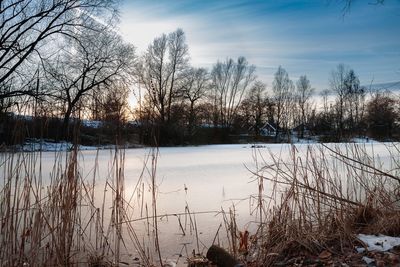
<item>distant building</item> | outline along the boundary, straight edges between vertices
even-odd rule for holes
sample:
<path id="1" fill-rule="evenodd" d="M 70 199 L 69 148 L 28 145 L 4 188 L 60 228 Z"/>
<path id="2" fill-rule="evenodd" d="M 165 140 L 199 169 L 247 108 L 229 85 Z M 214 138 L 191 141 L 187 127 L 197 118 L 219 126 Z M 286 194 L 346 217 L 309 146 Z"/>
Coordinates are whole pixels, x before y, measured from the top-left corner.
<path id="1" fill-rule="evenodd" d="M 260 135 L 263 136 L 276 136 L 277 130 L 277 125 L 275 123 L 271 122 L 266 122 L 260 129 Z"/>

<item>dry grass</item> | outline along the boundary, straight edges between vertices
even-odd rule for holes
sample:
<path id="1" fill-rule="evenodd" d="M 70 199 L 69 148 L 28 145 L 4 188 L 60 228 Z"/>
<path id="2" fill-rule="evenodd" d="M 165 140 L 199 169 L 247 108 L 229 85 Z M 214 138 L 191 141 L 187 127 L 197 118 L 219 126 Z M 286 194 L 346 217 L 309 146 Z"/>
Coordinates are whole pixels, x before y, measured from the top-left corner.
<path id="1" fill-rule="evenodd" d="M 380 161 L 368 147 L 361 145 L 348 145 L 344 148 L 329 146 L 309 146 L 303 151 L 292 145 L 290 157 L 284 159 L 271 153 L 268 160 L 272 159 L 272 164 L 264 161 L 261 167 L 253 173 L 259 178 L 259 187 L 264 186 L 271 190 L 268 196 L 261 197 L 260 206 L 262 221 L 259 228 L 265 230 L 257 232 L 255 241 L 256 251 L 255 265 L 272 266 L 286 258 L 302 255 L 318 255 L 323 251 L 328 251 L 334 255 L 341 255 L 354 250 L 354 245 L 359 243 L 356 237 L 357 233 L 374 234 L 385 234 L 395 236 L 400 236 L 400 186 L 398 174 L 400 167 L 398 159 L 398 145 L 387 147 L 391 154 L 389 161 L 383 166 Z"/>
<path id="2" fill-rule="evenodd" d="M 156 180 L 157 170 L 158 149 L 152 149 L 145 158 L 141 174 L 136 179 L 134 187 L 127 195 L 124 171 L 125 167 L 125 151 L 117 149 L 110 151 L 110 160 L 107 167 L 107 173 L 100 173 L 99 162 L 97 153 L 94 165 L 89 173 L 83 170 L 83 157 L 77 148 L 69 152 L 58 152 L 54 154 L 54 163 L 48 178 L 42 164 L 42 154 L 38 152 L 5 153 L 1 154 L 1 169 L 4 178 L 0 185 L 0 247 L 0 266 L 124 266 L 133 262 L 139 263 L 145 266 L 162 266 L 164 262 L 160 245 L 158 224 L 160 220 L 172 218 L 178 224 L 183 236 L 192 234 L 196 239 L 196 255 L 204 252 L 204 246 L 199 239 L 195 214 L 214 214 L 218 212 L 191 212 L 188 205 L 183 213 L 165 214 L 158 214 L 157 209 L 158 181 Z M 185 255 L 190 258 L 192 251 L 183 243 L 177 262 Z M 138 227 L 138 222 L 143 222 L 146 227 Z"/>
<path id="3" fill-rule="evenodd" d="M 158 234 L 158 222 L 162 217 L 175 219 L 182 235 L 192 235 L 196 237 L 193 252 L 183 243 L 180 254 L 186 253 L 187 257 L 203 254 L 206 247 L 199 238 L 195 212 L 186 207 L 183 213 L 159 215 L 157 211 L 157 149 L 151 151 L 145 159 L 142 174 L 138 177 L 133 190 L 127 195 L 124 176 L 125 154 L 123 150 L 112 151 L 104 187 L 99 187 L 99 169 L 97 157 L 90 175 L 84 176 L 80 164 L 81 158 L 77 148 L 72 151 L 56 153 L 53 168 L 49 178 L 42 176 L 42 153 L 3 153 L 1 161 L 2 176 L 0 196 L 0 266 L 110 266 L 123 265 L 129 248 L 133 248 L 144 266 L 163 265 L 161 246 L 163 241 Z M 237 258 L 251 260 L 254 266 L 272 266 L 284 258 L 301 254 L 317 255 L 324 251 L 339 255 L 353 249 L 355 244 L 360 244 L 356 237 L 356 233 L 400 235 L 399 147 L 395 145 L 386 148 L 392 153 L 388 163 L 383 164 L 367 147 L 360 145 L 350 145 L 342 149 L 332 146 L 310 146 L 300 151 L 298 147 L 293 146 L 289 157 L 271 154 L 257 156 L 255 175 L 257 183 L 256 201 L 259 227 L 256 233 L 240 233 L 236 220 L 236 211 L 234 206 L 228 211 L 221 210 L 222 223 L 215 234 L 213 243 L 221 244 L 220 240 L 226 240 L 229 251 Z M 139 221 L 145 222 L 145 233 L 138 234 L 135 223 Z M 146 173 L 150 178 L 146 186 L 143 178 Z M 216 214 L 215 210 L 203 213 Z"/>
<path id="4" fill-rule="evenodd" d="M 124 196 L 124 151 L 116 150 L 112 152 L 113 156 L 109 168 L 109 173 L 105 183 L 103 193 L 94 193 L 100 189 L 96 185 L 98 165 L 93 167 L 93 179 L 82 177 L 83 171 L 79 165 L 81 159 L 77 148 L 70 152 L 59 152 L 55 154 L 55 161 L 49 177 L 43 178 L 42 170 L 41 153 L 2 153 L 2 164 L 3 178 L 0 195 L 1 202 L 0 209 L 0 240 L 1 244 L 0 257 L 0 266 L 109 266 L 118 264 L 121 260 L 122 249 L 129 240 L 134 244 L 145 262 L 147 258 L 140 243 L 135 238 L 135 233 L 129 224 L 124 230 L 121 223 L 127 219 L 129 209 Z M 98 195 L 103 195 L 102 199 L 95 199 Z M 111 198 L 110 204 L 105 202 Z"/>

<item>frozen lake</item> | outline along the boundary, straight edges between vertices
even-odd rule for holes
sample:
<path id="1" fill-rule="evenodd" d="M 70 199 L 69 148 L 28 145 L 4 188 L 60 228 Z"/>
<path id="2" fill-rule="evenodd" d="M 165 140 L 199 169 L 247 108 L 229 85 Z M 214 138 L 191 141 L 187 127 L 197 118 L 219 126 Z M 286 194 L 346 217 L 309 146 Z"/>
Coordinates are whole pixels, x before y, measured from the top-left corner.
<path id="1" fill-rule="evenodd" d="M 251 222 L 257 220 L 256 208 L 257 204 L 255 198 L 258 193 L 258 184 L 255 175 L 250 171 L 255 171 L 266 164 L 272 164 L 271 154 L 283 160 L 289 160 L 292 146 L 287 144 L 265 144 L 255 148 L 251 145 L 215 145 L 192 147 L 181 147 L 159 148 L 156 166 L 152 167 L 151 160 L 152 150 L 148 148 L 138 149 L 127 149 L 124 153 L 124 196 L 128 213 L 124 220 L 132 220 L 131 224 L 141 241 L 149 246 L 149 250 L 155 250 L 152 241 L 153 225 L 146 219 L 146 214 L 152 215 L 151 174 L 155 172 L 158 225 L 162 258 L 177 260 L 180 254 L 185 256 L 195 249 L 205 252 L 212 243 L 215 237 L 220 224 L 223 223 L 223 215 L 214 213 L 222 209 L 228 212 L 230 208 L 235 207 L 237 224 L 239 229 L 253 231 L 255 226 Z M 79 166 L 83 183 L 92 184 L 95 176 L 95 205 L 100 208 L 105 194 L 105 218 L 110 218 L 112 212 L 107 212 L 111 206 L 112 179 L 114 172 L 112 166 L 114 151 L 107 150 L 79 152 Z M 53 168 L 56 156 L 65 158 L 66 153 L 42 152 L 41 157 L 41 169 L 44 182 L 48 179 Z M 385 144 L 361 144 L 375 157 L 379 157 L 381 162 L 385 163 L 390 155 Z M 134 244 L 126 239 L 125 261 L 137 257 Z M 300 143 L 296 148 L 300 159 L 310 145 Z M 224 242 L 225 229 L 223 225 L 220 230 L 219 241 Z M 264 193 L 268 194 L 271 189 L 266 182 L 264 188 Z M 1 173 L 5 173 L 5 164 L 1 164 Z M 104 193 L 106 181 L 111 184 Z M 193 223 L 195 218 L 197 231 L 197 238 Z M 321 145 L 313 144 L 312 147 L 318 149 Z M 8 154 L 2 154 L 2 163 Z M 123 230 L 127 231 L 125 223 Z M 185 261 L 180 259 L 181 264 Z"/>
<path id="2" fill-rule="evenodd" d="M 181 214 L 180 219 L 185 232 L 184 237 L 177 216 L 162 217 L 158 220 L 159 224 L 160 244 L 163 258 L 176 260 L 179 254 L 186 256 L 186 248 L 190 255 L 192 249 L 197 249 L 197 238 L 199 239 L 199 250 L 205 253 L 215 237 L 220 224 L 223 223 L 223 215 L 214 213 L 223 209 L 229 213 L 229 208 L 235 207 L 238 226 L 242 230 L 255 228 L 249 222 L 256 219 L 256 201 L 249 196 L 258 194 L 258 184 L 250 170 L 256 170 L 255 157 L 260 157 L 259 152 L 265 153 L 269 150 L 276 154 L 289 149 L 290 145 L 270 145 L 266 148 L 255 149 L 250 145 L 213 145 L 209 146 L 160 148 L 157 160 L 156 171 L 157 197 L 157 215 L 187 213 L 186 206 L 191 213 L 197 213 L 191 218 L 196 220 L 196 226 L 198 230 L 198 237 L 190 225 L 190 218 Z M 135 211 L 132 215 L 133 220 L 145 217 L 145 210 L 143 206 L 142 199 L 138 199 L 137 192 L 133 193 L 136 187 L 142 188 L 141 195 L 144 199 L 144 203 L 151 210 L 151 158 L 148 158 L 151 153 L 151 149 L 126 149 L 125 154 L 125 198 L 129 200 Z M 98 186 L 102 188 L 110 162 L 110 151 L 100 151 L 98 156 L 99 174 Z M 93 167 L 96 156 L 96 151 L 81 151 L 85 171 Z M 134 222 L 136 229 L 140 236 L 146 236 L 146 220 Z M 220 229 L 220 242 L 224 242 L 225 226 Z M 92 176 L 89 172 L 88 178 Z"/>

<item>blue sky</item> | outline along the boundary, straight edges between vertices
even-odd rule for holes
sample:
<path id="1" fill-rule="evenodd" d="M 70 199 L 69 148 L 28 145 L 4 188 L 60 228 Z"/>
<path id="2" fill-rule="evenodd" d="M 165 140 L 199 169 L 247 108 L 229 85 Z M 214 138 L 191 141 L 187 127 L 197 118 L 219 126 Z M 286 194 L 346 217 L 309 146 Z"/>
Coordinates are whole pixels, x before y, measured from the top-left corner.
<path id="1" fill-rule="evenodd" d="M 207 0 L 145 1 L 125 0 L 121 8 L 121 19 L 120 30 L 125 39 L 136 46 L 139 54 L 144 51 L 152 40 L 157 36 L 182 28 L 186 34 L 191 58 L 191 62 L 194 66 L 211 68 L 216 61 L 231 57 L 245 56 L 251 64 L 256 64 L 258 78 L 271 87 L 273 75 L 279 65 L 283 66 L 295 82 L 300 75 L 306 74 L 318 91 L 329 87 L 330 72 L 341 62 L 353 68 L 359 76 L 362 84 L 379 83 L 400 81 L 400 0 L 386 0 L 384 6 L 369 4 L 374 1 L 355 0 L 349 12 L 343 15 L 343 2 L 339 0 L 326 0 L 304 1 L 291 0 L 283 1 L 274 0 L 254 1 L 239 0 L 215 1 Z"/>

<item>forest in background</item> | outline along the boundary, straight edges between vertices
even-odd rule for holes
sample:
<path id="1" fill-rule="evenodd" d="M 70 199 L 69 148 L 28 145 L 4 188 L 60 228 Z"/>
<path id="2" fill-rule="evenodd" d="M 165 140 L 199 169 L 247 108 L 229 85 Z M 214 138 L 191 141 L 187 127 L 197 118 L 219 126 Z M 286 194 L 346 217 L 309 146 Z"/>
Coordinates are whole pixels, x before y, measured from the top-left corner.
<path id="1" fill-rule="evenodd" d="M 330 88 L 316 92 L 306 74 L 293 81 L 282 66 L 277 67 L 272 84 L 268 85 L 257 77 L 256 68 L 245 57 L 221 59 L 209 69 L 195 67 L 190 63 L 189 49 L 183 29 L 156 37 L 143 54 L 137 54 L 133 45 L 125 42 L 115 29 L 118 24 L 118 3 L 104 0 L 88 1 L 21 1 L 9 0 L 1 2 L 0 22 L 0 142 L 4 145 L 22 144 L 26 139 L 43 139 L 55 141 L 72 141 L 88 145 L 116 144 L 175 145 L 249 142 L 257 141 L 272 142 L 290 142 L 302 139 L 335 142 L 346 141 L 356 137 L 367 137 L 382 140 L 397 140 L 399 136 L 399 97 L 389 91 L 362 86 L 355 71 L 344 64 L 334 65 L 329 79 Z M 131 106 L 128 99 L 133 92 L 136 104 Z"/>

